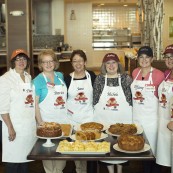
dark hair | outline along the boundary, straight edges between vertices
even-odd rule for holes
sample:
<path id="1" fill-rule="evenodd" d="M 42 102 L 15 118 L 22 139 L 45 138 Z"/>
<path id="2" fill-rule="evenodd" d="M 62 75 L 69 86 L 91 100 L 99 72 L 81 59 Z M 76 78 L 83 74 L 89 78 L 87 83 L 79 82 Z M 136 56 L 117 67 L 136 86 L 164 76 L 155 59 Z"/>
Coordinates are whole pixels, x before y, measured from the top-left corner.
<path id="1" fill-rule="evenodd" d="M 84 62 L 88 61 L 87 60 L 87 58 L 85 52 L 82 50 L 74 50 L 71 55 L 70 60 L 72 62 L 74 56 L 77 55 L 79 55 L 82 59 L 83 57 Z"/>
<path id="2" fill-rule="evenodd" d="M 11 68 L 14 69 L 15 68 L 15 64 L 16 58 L 22 58 L 23 57 L 27 59 L 27 64 L 25 69 L 26 71 L 29 67 L 30 66 L 30 62 L 31 62 L 29 57 L 25 54 L 23 53 L 18 54 L 16 57 L 15 57 L 12 59 L 10 63 L 11 63 Z"/>

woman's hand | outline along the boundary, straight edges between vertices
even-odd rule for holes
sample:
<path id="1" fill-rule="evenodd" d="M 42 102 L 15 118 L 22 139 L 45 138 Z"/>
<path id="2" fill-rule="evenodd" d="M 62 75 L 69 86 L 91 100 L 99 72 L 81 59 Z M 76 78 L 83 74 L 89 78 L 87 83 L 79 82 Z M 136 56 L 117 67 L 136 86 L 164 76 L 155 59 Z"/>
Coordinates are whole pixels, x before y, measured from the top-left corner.
<path id="1" fill-rule="evenodd" d="M 168 129 L 172 131 L 173 131 L 173 121 L 170 121 L 167 126 Z"/>
<path id="2" fill-rule="evenodd" d="M 16 133 L 13 127 L 9 127 L 8 129 L 9 135 L 8 139 L 9 137 L 9 141 L 14 141 L 16 137 Z"/>

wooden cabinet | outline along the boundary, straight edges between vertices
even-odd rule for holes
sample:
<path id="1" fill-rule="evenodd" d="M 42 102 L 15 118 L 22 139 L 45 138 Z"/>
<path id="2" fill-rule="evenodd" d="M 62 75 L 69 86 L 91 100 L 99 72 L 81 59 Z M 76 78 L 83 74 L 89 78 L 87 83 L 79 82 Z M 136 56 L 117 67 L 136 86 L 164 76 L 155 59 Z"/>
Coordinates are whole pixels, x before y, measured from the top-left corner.
<path id="1" fill-rule="evenodd" d="M 6 55 L 1 55 L 0 53 L 0 76 L 4 74 L 7 70 L 7 60 Z"/>

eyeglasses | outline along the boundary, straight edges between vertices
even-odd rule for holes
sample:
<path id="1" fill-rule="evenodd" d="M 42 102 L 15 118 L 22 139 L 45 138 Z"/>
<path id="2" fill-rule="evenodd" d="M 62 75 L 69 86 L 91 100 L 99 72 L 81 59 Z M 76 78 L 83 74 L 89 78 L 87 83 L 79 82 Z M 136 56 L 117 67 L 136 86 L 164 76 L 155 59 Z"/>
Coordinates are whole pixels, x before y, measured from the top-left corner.
<path id="1" fill-rule="evenodd" d="M 165 55 L 164 58 L 165 60 L 169 60 L 167 59 L 172 60 L 173 60 L 173 55 L 167 56 L 169 55 Z"/>
<path id="2" fill-rule="evenodd" d="M 80 61 L 72 61 L 73 64 L 78 64 L 79 63 L 80 64 L 84 62 L 83 60 L 78 60 Z"/>
<path id="3" fill-rule="evenodd" d="M 51 61 L 42 61 L 42 64 L 46 65 L 45 64 L 47 65 L 48 64 L 53 64 L 54 62 L 54 60 L 49 60 Z"/>
<path id="4" fill-rule="evenodd" d="M 15 62 L 16 61 L 18 62 L 27 61 L 27 59 L 25 58 L 16 58 Z"/>

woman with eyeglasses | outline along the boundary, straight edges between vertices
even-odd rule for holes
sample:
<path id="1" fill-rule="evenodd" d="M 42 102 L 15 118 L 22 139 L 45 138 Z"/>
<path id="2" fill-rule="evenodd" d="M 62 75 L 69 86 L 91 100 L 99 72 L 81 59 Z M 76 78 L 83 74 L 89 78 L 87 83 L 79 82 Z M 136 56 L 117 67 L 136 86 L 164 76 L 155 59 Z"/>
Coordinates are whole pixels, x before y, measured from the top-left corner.
<path id="1" fill-rule="evenodd" d="M 38 66 L 41 71 L 42 71 L 33 81 L 35 86 L 36 98 L 36 116 L 37 124 L 40 125 L 44 122 L 56 122 L 62 124 L 69 124 L 69 121 L 67 117 L 66 106 L 67 88 L 64 81 L 63 74 L 59 72 L 55 71 L 59 66 L 59 61 L 58 61 L 54 51 L 49 49 L 41 52 L 40 53 L 38 57 Z M 65 167 L 66 161 L 62 160 L 43 160 L 43 165 L 46 173 L 62 173 L 62 172 Z M 54 104 L 57 103 L 58 98 L 62 98 L 60 99 L 63 100 L 63 104 Z"/>
<path id="2" fill-rule="evenodd" d="M 96 76 L 94 72 L 86 70 L 87 58 L 85 52 L 82 50 L 74 50 L 71 55 L 71 58 L 70 58 L 74 71 L 65 77 L 65 81 L 68 89 L 67 108 L 68 113 L 68 117 L 70 120 L 71 124 L 76 125 L 80 125 L 80 124 L 88 122 L 93 121 L 93 84 Z M 86 171 L 86 162 L 84 161 L 75 161 L 76 167 L 76 172 L 79 173 L 85 173 Z M 95 169 L 94 162 L 90 161 L 92 162 L 88 162 L 88 172 L 93 173 L 91 172 L 96 172 Z"/>
<path id="3" fill-rule="evenodd" d="M 2 161 L 5 162 L 5 173 L 29 173 L 28 163 L 32 160 L 27 160 L 27 156 L 37 139 L 35 135 L 36 130 L 35 111 L 35 98 L 34 91 L 33 87 L 31 83 L 31 76 L 26 72 L 30 64 L 30 58 L 27 54 L 25 50 L 21 49 L 17 49 L 13 51 L 10 61 L 11 65 L 10 70 L 0 77 L 0 112 L 2 119 L 3 142 L 2 149 Z"/>
<path id="4" fill-rule="evenodd" d="M 164 79 L 164 73 L 159 70 L 151 66 L 153 59 L 153 53 L 152 49 L 148 46 L 144 46 L 139 49 L 137 57 L 139 65 L 139 67 L 137 68 L 132 72 L 133 82 L 131 86 L 132 94 L 133 98 L 133 119 L 134 123 L 138 123 L 138 124 L 142 125 L 143 128 L 150 145 L 154 155 L 156 154 L 157 139 L 158 117 L 158 87 L 160 84 Z M 152 164 L 155 165 L 154 163 L 148 161 L 144 162 L 144 172 L 146 173 L 150 173 L 152 168 Z"/>
<path id="5" fill-rule="evenodd" d="M 93 100 L 94 108 L 94 121 L 99 122 L 100 122 L 106 125 L 110 125 L 118 123 L 132 123 L 132 97 L 131 93 L 130 86 L 132 82 L 132 78 L 127 74 L 125 73 L 121 64 L 119 58 L 116 54 L 112 53 L 109 53 L 104 56 L 101 67 L 101 74 L 98 75 L 94 83 L 94 96 Z M 122 173 L 122 163 L 127 162 L 126 160 L 107 161 L 105 160 L 109 173 L 114 173 L 114 164 L 118 165 L 117 166 L 117 173 Z"/>
<path id="6" fill-rule="evenodd" d="M 172 152 L 171 145 L 171 126 L 173 126 L 173 44 L 166 47 L 164 53 L 164 57 L 165 63 L 168 69 L 168 70 L 165 71 L 165 79 L 160 85 L 158 90 L 159 96 L 159 118 L 158 135 L 157 150 L 156 159 L 156 163 L 163 166 L 170 167 L 171 167 L 172 164 L 171 159 Z"/>

